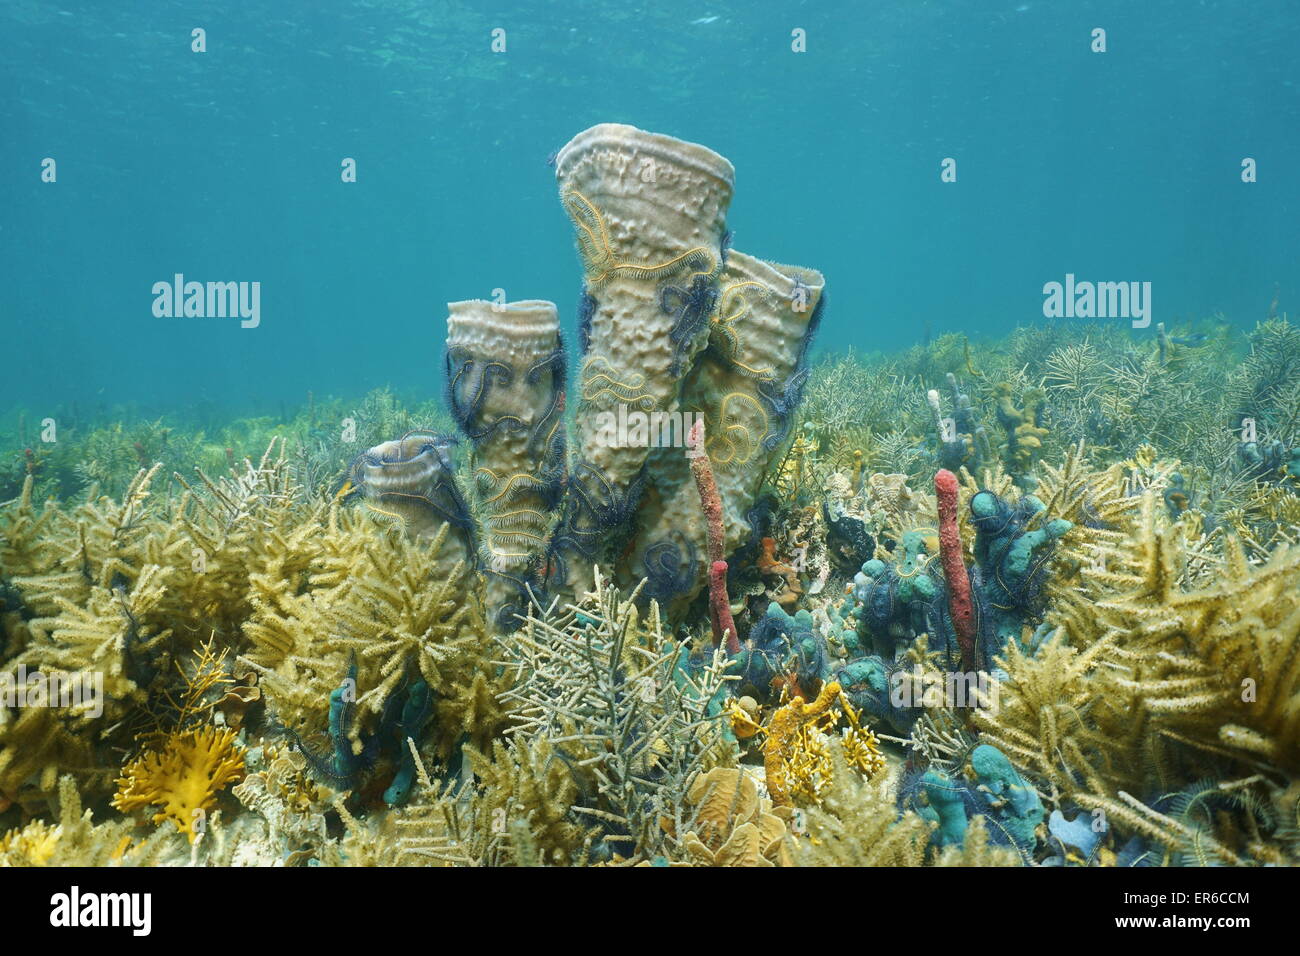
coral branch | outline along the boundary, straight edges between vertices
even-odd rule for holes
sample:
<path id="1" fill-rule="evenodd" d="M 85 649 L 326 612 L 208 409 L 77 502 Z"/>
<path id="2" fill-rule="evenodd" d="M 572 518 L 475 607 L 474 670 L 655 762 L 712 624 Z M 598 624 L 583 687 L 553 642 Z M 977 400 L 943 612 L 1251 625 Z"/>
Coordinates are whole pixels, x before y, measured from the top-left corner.
<path id="1" fill-rule="evenodd" d="M 945 469 L 939 469 L 934 478 L 938 507 L 940 547 L 940 562 L 946 579 L 950 614 L 961 650 L 963 669 L 972 670 L 977 666 L 974 635 L 975 625 L 970 584 L 963 556 L 958 523 L 958 486 L 955 474 Z"/>

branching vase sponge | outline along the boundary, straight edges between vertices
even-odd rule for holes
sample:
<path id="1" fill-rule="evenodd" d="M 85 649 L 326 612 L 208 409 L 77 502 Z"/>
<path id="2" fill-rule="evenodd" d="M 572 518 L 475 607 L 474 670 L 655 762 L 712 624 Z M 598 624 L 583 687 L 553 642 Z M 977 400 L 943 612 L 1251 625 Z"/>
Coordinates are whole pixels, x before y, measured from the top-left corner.
<path id="1" fill-rule="evenodd" d="M 580 590 L 590 577 L 592 564 L 605 548 L 625 538 L 644 486 L 643 467 L 650 448 L 634 443 L 610 443 L 600 413 L 626 411 L 671 413 L 677 411 L 683 379 L 706 344 L 722 266 L 725 216 L 732 194 L 735 171 L 728 160 L 704 147 L 623 125 L 602 123 L 579 134 L 557 154 L 556 171 L 562 202 L 574 224 L 585 276 L 585 290 L 579 325 L 579 403 L 576 427 L 578 460 L 570 477 L 579 501 L 566 515 L 567 531 L 560 539 L 566 556 L 569 589 Z"/>
<path id="2" fill-rule="evenodd" d="M 791 427 L 808 375 L 807 354 L 820 317 L 824 277 L 815 270 L 768 263 L 731 250 L 720 282 L 718 304 L 710 319 L 708 344 L 684 382 L 682 407 L 688 414 L 705 417 L 706 451 L 712 463 L 724 509 L 725 553 L 729 554 L 747 540 L 751 530 L 745 515 L 753 506 L 766 472 L 778 462 L 791 432 Z M 678 581 L 689 582 L 689 590 L 673 597 L 692 598 L 705 580 L 705 533 L 683 448 L 660 448 L 651 452 L 647 470 L 650 477 L 634 558 L 652 584 L 661 576 L 665 542 L 676 542 L 681 557 L 699 556 L 688 578 L 679 573 Z"/>

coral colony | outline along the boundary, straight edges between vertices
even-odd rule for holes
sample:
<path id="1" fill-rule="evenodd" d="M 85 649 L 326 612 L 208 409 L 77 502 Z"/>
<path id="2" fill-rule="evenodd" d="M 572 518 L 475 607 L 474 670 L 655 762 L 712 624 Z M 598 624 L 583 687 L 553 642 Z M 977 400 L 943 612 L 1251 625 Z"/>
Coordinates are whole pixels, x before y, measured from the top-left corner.
<path id="1" fill-rule="evenodd" d="M 313 397 L 282 421 L 123 424 L 68 411 L 43 422 L 18 419 L 0 474 L 0 859 L 11 864 L 509 865 L 782 866 L 834 864 L 1108 866 L 1296 864 L 1300 828 L 1300 329 L 1273 314 L 1244 339 L 1217 319 L 1179 328 L 1044 323 L 989 344 L 949 335 L 897 355 L 808 357 L 826 301 L 819 271 L 766 262 L 729 247 L 734 168 L 707 147 L 607 123 L 581 132 L 553 157 L 560 202 L 572 222 L 584 283 L 575 341 L 566 342 L 551 301 L 460 301 L 448 305 L 442 396 L 408 407 L 383 390 L 355 403 Z M 1045 289 L 1055 313 L 1149 319 L 1150 287 L 1079 283 Z M 159 310 L 257 319 L 257 290 L 176 280 L 157 289 Z"/>

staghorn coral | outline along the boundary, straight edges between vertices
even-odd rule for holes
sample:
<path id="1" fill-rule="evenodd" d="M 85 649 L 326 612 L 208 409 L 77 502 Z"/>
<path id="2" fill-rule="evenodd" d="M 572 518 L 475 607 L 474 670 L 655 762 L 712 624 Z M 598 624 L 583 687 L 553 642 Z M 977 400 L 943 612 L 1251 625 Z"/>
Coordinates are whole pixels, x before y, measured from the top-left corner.
<path id="1" fill-rule="evenodd" d="M 592 851 L 604 858 L 652 858 L 671 841 L 660 820 L 667 818 L 671 833 L 685 834 L 689 811 L 683 802 L 693 777 L 733 758 L 723 738 L 722 711 L 717 701 L 723 687 L 725 660 L 720 648 L 698 670 L 689 666 L 685 648 L 665 636 L 655 604 L 643 623 L 635 604 L 636 592 L 626 598 L 600 578 L 597 568 L 596 587 L 582 604 L 530 615 L 524 627 L 499 649 L 512 686 L 501 697 L 510 704 L 514 723 L 507 733 L 515 742 L 532 737 L 545 738 L 572 775 L 578 791 L 572 814 L 602 827 L 602 839 Z"/>

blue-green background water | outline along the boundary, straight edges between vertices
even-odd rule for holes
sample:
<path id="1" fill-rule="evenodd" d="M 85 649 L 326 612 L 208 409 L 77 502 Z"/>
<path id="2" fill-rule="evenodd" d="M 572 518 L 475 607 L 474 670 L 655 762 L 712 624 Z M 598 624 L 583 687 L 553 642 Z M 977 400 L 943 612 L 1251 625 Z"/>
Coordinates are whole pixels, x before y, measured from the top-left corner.
<path id="1" fill-rule="evenodd" d="M 730 220 L 737 248 L 764 258 L 820 268 L 829 279 L 821 348 L 898 349 L 949 330 L 989 336 L 1042 319 L 1042 283 L 1065 278 L 1152 281 L 1155 320 L 1169 322 L 1221 312 L 1245 329 L 1264 316 L 1274 295 L 1293 316 L 1300 307 L 1300 6 L 1294 0 L 1070 2 L 719 2 L 496 4 L 321 0 L 203 3 L 0 0 L 0 412 L 72 402 L 160 409 L 213 402 L 240 414 L 388 384 L 406 393 L 437 393 L 446 301 L 491 295 L 555 299 L 571 326 L 581 275 L 547 156 L 595 122 L 620 121 L 712 146 L 738 168 Z M 233 319 L 154 318 L 151 286 L 179 271 L 191 279 L 262 282 L 262 325 L 246 331 Z M 1108 53 L 1090 52 L 1091 28 L 1107 29 Z M 1259 183 L 1240 182 L 1240 161 L 1258 160 Z M 940 182 L 942 158 L 957 158 L 958 183 Z M 358 160 L 358 183 L 340 182 L 342 158 Z M 42 158 L 57 159 L 58 183 L 40 182 Z M 207 30 L 207 53 L 190 52 L 192 28 Z M 507 53 L 490 52 L 494 27 L 506 29 Z M 793 28 L 807 30 L 807 53 L 791 52 Z"/>

